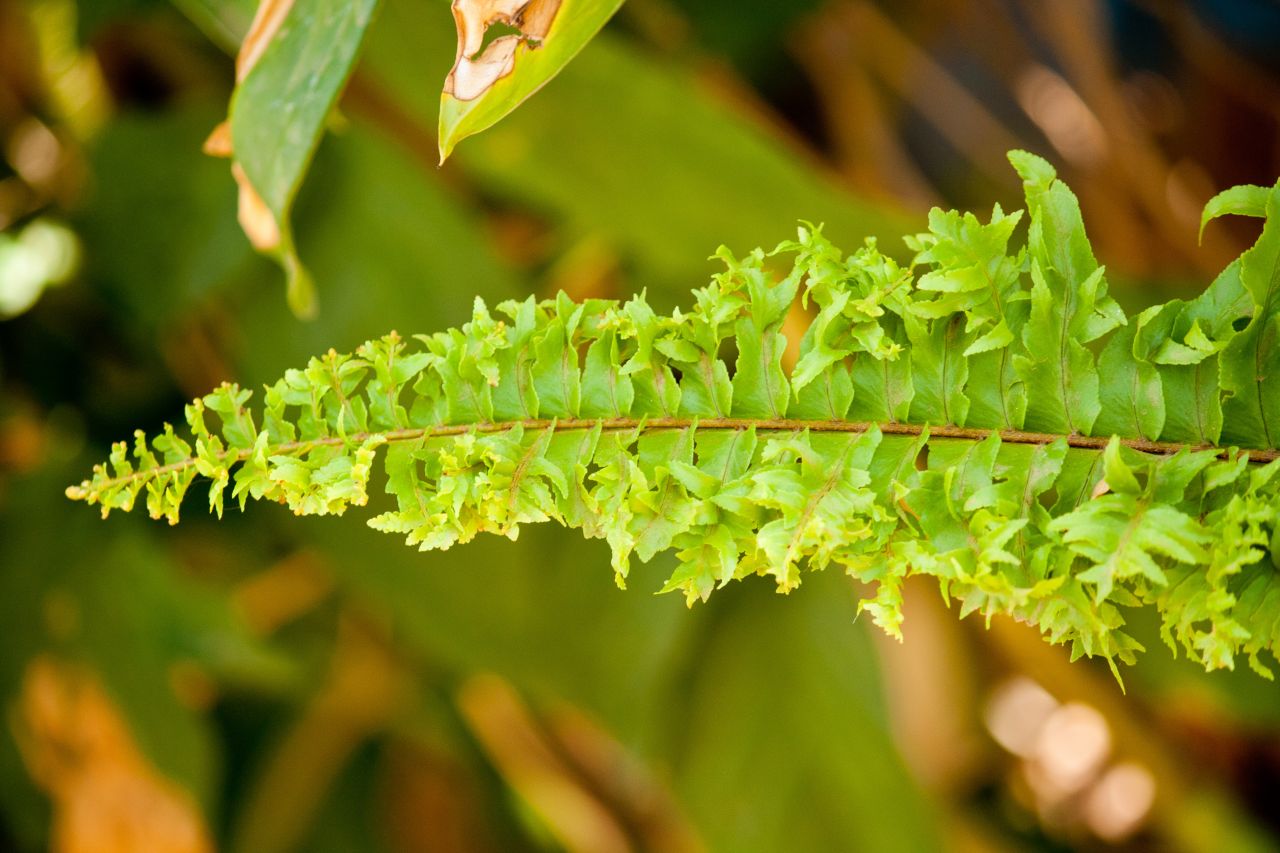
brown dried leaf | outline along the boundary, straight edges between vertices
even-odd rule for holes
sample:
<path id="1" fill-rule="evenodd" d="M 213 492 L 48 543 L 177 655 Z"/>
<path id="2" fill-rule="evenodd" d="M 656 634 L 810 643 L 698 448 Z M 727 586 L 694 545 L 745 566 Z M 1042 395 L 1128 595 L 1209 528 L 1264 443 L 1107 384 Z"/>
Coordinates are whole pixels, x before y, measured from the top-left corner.
<path id="1" fill-rule="evenodd" d="M 202 151 L 207 155 L 220 158 L 231 158 L 233 154 L 231 132 L 229 122 L 224 120 L 215 127 L 203 144 Z"/>
<path id="2" fill-rule="evenodd" d="M 1102 479 L 1097 482 L 1092 491 L 1091 495 L 1091 499 L 1096 499 L 1110 492 L 1111 488 L 1106 479 Z"/>
<path id="3" fill-rule="evenodd" d="M 249 29 L 242 43 L 236 62 L 236 83 L 242 82 L 268 46 L 293 5 L 293 0 L 261 0 Z"/>
<path id="4" fill-rule="evenodd" d="M 265 252 L 277 249 L 281 246 L 281 232 L 273 214 L 248 180 L 239 163 L 233 163 L 231 169 L 239 188 L 238 218 L 242 228 L 256 250 Z"/>
<path id="5" fill-rule="evenodd" d="M 171 853 L 210 853 L 213 847 L 199 812 L 188 793 L 158 773 L 140 751 L 122 717 L 91 673 L 45 657 L 38 657 L 27 666 L 14 724 L 16 739 L 32 779 L 50 795 L 54 809 L 50 848 L 59 853 L 124 853 L 128 851 L 167 851 Z"/>
<path id="6" fill-rule="evenodd" d="M 452 8 L 458 35 L 456 59 L 444 85 L 444 92 L 461 101 L 474 100 L 513 70 L 517 48 L 523 43 L 536 48 L 546 36 L 563 0 L 454 0 Z M 484 38 L 487 31 L 494 23 L 516 28 L 520 32 L 501 36 L 484 45 Z"/>
<path id="7" fill-rule="evenodd" d="M 232 163 L 232 173 L 239 188 L 238 219 L 252 245 L 259 251 L 270 251 L 280 248 L 282 239 L 279 226 L 271 212 L 238 164 Z M 236 83 L 243 81 L 270 43 L 293 5 L 293 0 L 261 0 L 249 30 L 242 43 L 236 62 Z M 204 143 L 202 149 L 207 155 L 223 158 L 232 158 L 234 154 L 230 124 L 225 120 L 216 126 Z"/>

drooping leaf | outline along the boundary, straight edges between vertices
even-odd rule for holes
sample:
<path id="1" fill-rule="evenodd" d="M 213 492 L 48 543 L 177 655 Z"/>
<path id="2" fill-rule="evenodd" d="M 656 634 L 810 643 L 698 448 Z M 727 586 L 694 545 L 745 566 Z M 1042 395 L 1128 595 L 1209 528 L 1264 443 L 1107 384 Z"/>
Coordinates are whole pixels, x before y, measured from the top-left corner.
<path id="1" fill-rule="evenodd" d="M 264 0 L 244 43 L 238 67 L 238 82 L 229 111 L 229 147 L 223 142 L 220 153 L 233 157 L 241 190 L 241 220 L 256 248 L 277 258 L 286 270 L 290 305 L 302 317 L 316 311 L 312 282 L 295 249 L 290 222 L 291 207 L 339 96 L 353 70 L 365 34 L 380 0 L 294 0 L 290 2 Z"/>

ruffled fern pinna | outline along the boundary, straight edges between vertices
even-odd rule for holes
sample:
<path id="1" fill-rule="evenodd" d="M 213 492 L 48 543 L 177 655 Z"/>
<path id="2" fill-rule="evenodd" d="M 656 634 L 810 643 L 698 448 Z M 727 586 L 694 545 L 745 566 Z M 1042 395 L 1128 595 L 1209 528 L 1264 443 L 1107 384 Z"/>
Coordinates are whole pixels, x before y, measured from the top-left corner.
<path id="1" fill-rule="evenodd" d="M 672 550 L 677 565 L 666 586 L 693 601 L 746 574 L 770 575 L 784 592 L 798 585 L 803 571 L 835 566 L 867 585 L 862 607 L 888 632 L 900 632 L 902 583 L 909 575 L 932 575 L 963 612 L 1008 613 L 1082 654 L 1127 662 L 1139 646 L 1123 629 L 1128 608 L 1155 606 L 1168 643 L 1209 668 L 1230 667 L 1241 654 L 1265 674 L 1261 653 L 1280 651 L 1280 246 L 1280 186 L 1230 189 L 1210 202 L 1204 220 L 1229 212 L 1266 218 L 1261 237 L 1196 299 L 1156 305 L 1130 318 L 1108 294 L 1106 280 L 1086 238 L 1076 198 L 1042 159 L 1016 151 L 1009 157 L 1025 183 L 1026 211 L 989 217 L 933 210 L 927 232 L 907 239 L 914 261 L 903 267 L 870 242 L 847 257 L 809 226 L 772 254 L 794 258 L 789 276 L 774 278 L 760 250 L 740 258 L 721 248 L 724 267 L 684 310 L 658 315 L 640 295 L 627 301 L 553 299 L 503 303 L 493 315 L 481 301 L 463 327 L 407 340 L 391 334 L 347 355 L 331 352 L 267 388 L 260 415 L 247 408 L 250 392 L 228 384 L 187 407 L 188 439 L 173 431 L 121 445 L 69 496 L 112 509 L 129 509 L 143 492 L 150 515 L 176 522 L 184 494 L 197 476 L 210 479 L 209 505 L 221 514 L 225 488 L 243 505 L 248 497 L 283 501 L 299 514 L 332 514 L 362 504 L 379 454 L 395 506 L 368 522 L 423 549 L 446 548 L 488 531 L 515 537 L 521 524 L 553 520 L 609 542 L 619 584 L 632 561 Z M 789 311 L 810 319 L 797 348 L 782 330 Z"/>

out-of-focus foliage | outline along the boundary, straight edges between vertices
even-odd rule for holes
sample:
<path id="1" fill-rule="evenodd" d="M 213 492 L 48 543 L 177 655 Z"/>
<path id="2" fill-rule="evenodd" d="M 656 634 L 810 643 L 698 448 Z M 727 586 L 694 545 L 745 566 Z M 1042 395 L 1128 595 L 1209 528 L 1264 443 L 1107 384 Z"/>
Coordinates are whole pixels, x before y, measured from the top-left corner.
<path id="1" fill-rule="evenodd" d="M 112 779 L 170 805 L 140 813 L 124 798 L 92 797 L 94 826 L 142 827 L 153 812 L 225 850 L 846 849 L 1033 848 L 1110 843 L 1194 850 L 1273 848 L 1277 689 L 1248 672 L 1212 674 L 1154 653 L 1127 671 L 1124 698 L 1103 665 L 1073 664 L 1002 616 L 982 632 L 904 584 L 905 643 L 885 643 L 854 616 L 863 591 L 835 572 L 816 574 L 783 601 L 761 584 L 732 585 L 691 611 L 676 596 L 649 597 L 674 564 L 635 565 L 625 594 L 601 571 L 609 550 L 541 525 L 446 552 L 417 553 L 351 519 L 298 519 L 270 507 L 214 523 L 194 513 L 175 529 L 120 515 L 102 523 L 60 493 L 120 436 L 181 419 L 183 402 L 227 380 L 255 389 L 331 347 L 345 353 L 395 327 L 405 337 L 465 323 L 479 294 L 491 305 L 566 290 L 574 299 L 625 298 L 641 290 L 664 313 L 712 275 L 709 247 L 768 245 L 807 218 L 844 246 L 872 233 L 899 263 L 911 254 L 894 236 L 918 229 L 928 206 L 1014 209 L 1021 188 L 1003 158 L 1011 146 L 1045 152 L 1075 189 L 1116 300 L 1127 309 L 1189 294 L 1258 236 L 1245 220 L 1214 222 L 1196 247 L 1199 210 L 1217 187 L 1274 180 L 1276 121 L 1265 14 L 1239 25 L 1223 1 L 1189 9 L 1129 4 L 938 4 L 756 4 L 632 1 L 548 86 L 437 169 L 439 92 L 456 51 L 448 4 L 384 1 L 292 210 L 293 235 L 319 292 L 318 318 L 301 324 L 281 298 L 278 269 L 255 253 L 236 222 L 237 184 L 200 146 L 225 113 L 235 76 L 232 55 L 252 18 L 252 4 L 199 0 L 12 0 L 0 4 L 0 224 L 10 238 L 40 220 L 76 235 L 40 250 L 42 268 L 72 273 L 0 329 L 0 696 L 0 847 L 45 850 L 77 787 L 40 769 L 70 710 L 104 724 L 87 779 Z M 1147 647 L 1160 642 L 1156 611 L 1135 611 L 1130 630 Z M 1025 730 L 1020 740 L 1000 723 L 1010 706 Z"/>
<path id="2" fill-rule="evenodd" d="M 239 187 L 239 221 L 254 248 L 278 259 L 286 272 L 288 300 L 296 315 L 309 318 L 316 310 L 314 286 L 296 250 L 290 220 L 292 206 L 342 89 L 353 72 L 366 32 L 378 9 L 379 0 L 354 3 L 281 0 L 261 0 L 247 28 L 248 0 L 229 0 L 224 4 L 192 0 L 186 11 L 224 42 L 237 43 L 236 84 L 227 121 L 218 125 L 204 144 L 205 153 L 233 159 L 232 172 Z M 460 140 L 492 126 L 554 77 L 614 14 L 623 0 L 455 0 L 451 6 L 457 33 L 456 57 L 440 94 L 439 146 L 442 163 Z"/>

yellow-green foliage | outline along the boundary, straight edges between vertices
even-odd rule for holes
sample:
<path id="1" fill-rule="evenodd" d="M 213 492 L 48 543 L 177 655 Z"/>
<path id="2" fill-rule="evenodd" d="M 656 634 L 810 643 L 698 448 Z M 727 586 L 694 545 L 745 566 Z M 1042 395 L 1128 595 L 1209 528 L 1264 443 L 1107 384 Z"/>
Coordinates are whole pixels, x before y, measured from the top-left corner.
<path id="1" fill-rule="evenodd" d="M 478 299 L 471 322 L 435 335 L 372 340 L 352 355 L 329 353 L 267 388 L 261 419 L 247 408 L 250 393 L 229 384 L 187 407 L 190 441 L 169 430 L 149 443 L 139 433 L 131 459 L 124 443 L 71 497 L 128 510 L 143 491 L 150 514 L 176 522 L 182 497 L 197 475 L 211 479 L 210 507 L 221 513 L 223 494 L 282 501 L 301 514 L 327 514 L 365 503 L 374 460 L 385 443 L 386 481 L 396 506 L 369 523 L 423 549 L 451 547 L 485 531 L 515 537 L 521 524 L 553 520 L 608 541 L 620 584 L 632 560 L 672 550 L 678 563 L 666 586 L 696 600 L 746 574 L 769 575 L 784 592 L 799 584 L 802 571 L 837 566 L 873 589 L 861 606 L 888 632 L 899 633 L 902 582 L 913 573 L 934 576 L 965 613 L 1011 613 L 1079 654 L 1129 661 L 1139 645 L 1123 631 L 1126 608 L 1157 607 L 1167 642 L 1209 668 L 1230 667 L 1241 653 L 1262 672 L 1259 652 L 1280 650 L 1280 588 L 1275 546 L 1280 490 L 1275 432 L 1280 428 L 1280 304 L 1280 187 L 1231 189 L 1210 203 L 1205 219 L 1227 212 L 1267 217 L 1262 237 L 1197 299 L 1158 305 L 1129 318 L 1112 299 L 1084 232 L 1075 197 L 1043 160 L 1017 151 L 1010 158 L 1025 182 L 1027 211 L 989 218 L 934 210 L 927 233 L 908 238 L 915 262 L 903 268 L 870 243 L 847 257 L 809 226 L 773 253 L 795 257 L 791 274 L 775 280 L 758 250 L 741 259 L 721 248 L 725 270 L 697 291 L 691 309 L 658 316 L 640 295 L 627 301 L 553 299 L 503 303 L 496 318 Z M 816 310 L 791 371 L 785 370 L 783 322 L 797 297 Z M 1025 245 L 1011 245 L 1025 217 Z"/>

